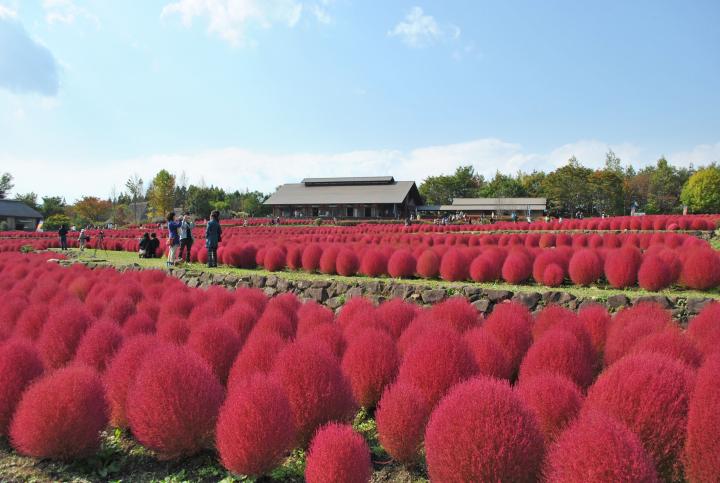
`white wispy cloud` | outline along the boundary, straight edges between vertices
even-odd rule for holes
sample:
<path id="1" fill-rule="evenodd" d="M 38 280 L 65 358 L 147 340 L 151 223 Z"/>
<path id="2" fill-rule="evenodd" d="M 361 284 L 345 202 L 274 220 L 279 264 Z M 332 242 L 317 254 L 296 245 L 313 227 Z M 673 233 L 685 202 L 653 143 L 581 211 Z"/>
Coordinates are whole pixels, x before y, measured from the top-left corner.
<path id="1" fill-rule="evenodd" d="M 431 15 L 425 13 L 422 8 L 418 6 L 413 6 L 405 17 L 390 30 L 387 35 L 391 37 L 398 37 L 402 42 L 411 47 L 416 48 L 427 46 L 442 41 L 459 39 L 461 35 L 461 29 L 457 26 L 453 24 L 441 24 Z"/>
<path id="2" fill-rule="evenodd" d="M 16 18 L 17 14 L 16 10 L 12 7 L 8 5 L 0 4 L 0 19 L 12 19 Z"/>
<path id="3" fill-rule="evenodd" d="M 77 20 L 82 19 L 91 22 L 96 28 L 100 28 L 100 22 L 98 18 L 88 10 L 75 4 L 73 0 L 43 0 L 42 4 L 44 9 L 46 22 L 51 25 L 56 24 L 74 24 Z"/>
<path id="4" fill-rule="evenodd" d="M 202 178 L 205 182 L 230 190 L 256 190 L 271 192 L 282 183 L 298 181 L 304 177 L 388 175 L 420 182 L 428 176 L 452 172 L 459 166 L 470 164 L 481 174 L 490 179 L 497 171 L 511 175 L 518 171 L 551 170 L 566 163 L 570 156 L 575 155 L 586 166 L 596 168 L 603 167 L 606 152 L 611 149 L 626 163 L 638 168 L 655 162 L 663 153 L 630 143 L 610 144 L 595 140 L 583 140 L 563 145 L 545 152 L 530 151 L 520 144 L 493 138 L 483 138 L 461 143 L 420 147 L 409 150 L 384 149 L 358 150 L 333 153 L 277 153 L 256 151 L 235 147 L 184 153 L 157 154 L 126 159 L 117 159 L 99 163 L 75 159 L 58 160 L 20 159 L 0 155 L 0 165 L 15 175 L 17 192 L 34 191 L 41 194 L 61 194 L 72 200 L 82 195 L 107 196 L 110 186 L 121 186 L 130 174 L 137 172 L 145 179 L 150 179 L 162 168 L 177 173 L 186 172 L 190 182 L 197 183 Z M 700 145 L 686 152 L 673 152 L 666 156 L 671 162 L 685 166 L 693 162 L 696 166 L 720 159 L 720 143 L 709 145 Z"/>
<path id="5" fill-rule="evenodd" d="M 249 25 L 267 29 L 277 25 L 282 25 L 291 28 L 298 24 L 303 16 L 303 12 L 308 12 L 310 18 L 314 18 L 320 23 L 330 23 L 332 19 L 329 10 L 331 2 L 324 0 L 317 2 L 306 2 L 298 0 L 177 0 L 164 6 L 161 13 L 161 18 L 168 18 L 179 16 L 183 26 L 191 27 L 195 18 L 207 18 L 208 32 L 218 36 L 235 47 L 248 44 L 247 31 Z"/>

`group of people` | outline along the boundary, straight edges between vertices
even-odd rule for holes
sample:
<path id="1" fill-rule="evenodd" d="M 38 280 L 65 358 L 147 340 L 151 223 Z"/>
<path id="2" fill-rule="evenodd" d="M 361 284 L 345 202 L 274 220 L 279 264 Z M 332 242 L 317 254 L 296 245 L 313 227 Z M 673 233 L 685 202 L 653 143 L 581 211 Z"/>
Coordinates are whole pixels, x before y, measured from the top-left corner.
<path id="1" fill-rule="evenodd" d="M 76 230 L 74 225 L 71 230 L 63 223 L 58 230 L 58 235 L 60 240 L 60 244 L 61 250 L 66 251 L 68 250 L 68 240 L 67 242 L 68 233 L 71 231 L 75 232 Z M 90 241 L 90 237 L 84 228 L 80 230 L 78 238 L 78 244 L 80 251 L 84 251 L 86 244 Z"/>
<path id="2" fill-rule="evenodd" d="M 160 241 L 157 237 L 156 233 L 151 233 L 145 232 L 140 240 L 139 247 L 139 254 L 140 258 L 155 258 L 157 255 L 157 251 L 160 245 Z"/>
<path id="3" fill-rule="evenodd" d="M 189 212 L 184 213 L 180 219 L 176 221 L 176 216 L 174 212 L 170 212 L 167 216 L 167 225 L 168 233 L 167 244 L 169 248 L 167 260 L 167 266 L 172 267 L 179 261 L 190 262 L 191 250 L 194 240 L 192 231 L 195 227 L 194 222 Z M 218 210 L 214 210 L 211 214 L 210 219 L 206 225 L 205 236 L 205 243 L 208 254 L 207 267 L 217 267 L 217 251 L 221 238 L 222 231 L 220 226 L 219 219 L 220 214 Z"/>

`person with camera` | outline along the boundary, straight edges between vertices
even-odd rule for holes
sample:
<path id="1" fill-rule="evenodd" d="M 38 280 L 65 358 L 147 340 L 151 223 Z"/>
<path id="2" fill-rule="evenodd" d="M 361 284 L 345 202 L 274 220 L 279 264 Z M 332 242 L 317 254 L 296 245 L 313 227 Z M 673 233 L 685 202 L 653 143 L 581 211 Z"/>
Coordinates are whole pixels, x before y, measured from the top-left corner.
<path id="1" fill-rule="evenodd" d="M 211 214 L 211 220 L 207 223 L 205 232 L 206 240 L 206 245 L 208 256 L 207 267 L 217 267 L 217 251 L 219 243 L 221 240 L 221 236 L 222 232 L 219 221 L 219 216 L 220 214 L 218 210 L 214 210 Z"/>
<path id="2" fill-rule="evenodd" d="M 191 249 L 193 242 L 192 230 L 195 226 L 188 212 L 185 212 L 182 218 L 179 233 L 180 242 L 179 259 L 182 261 L 184 257 L 186 263 L 190 263 Z"/>
<path id="3" fill-rule="evenodd" d="M 61 250 L 66 251 L 68 248 L 67 241 L 67 237 L 68 229 L 65 224 L 62 224 L 59 230 L 58 229 L 58 233 L 60 240 Z"/>

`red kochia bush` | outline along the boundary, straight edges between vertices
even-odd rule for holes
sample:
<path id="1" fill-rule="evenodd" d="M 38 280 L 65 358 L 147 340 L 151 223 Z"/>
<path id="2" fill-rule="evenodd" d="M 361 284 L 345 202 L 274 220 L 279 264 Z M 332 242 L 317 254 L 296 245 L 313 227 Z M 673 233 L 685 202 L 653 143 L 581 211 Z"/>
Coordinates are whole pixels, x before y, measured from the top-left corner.
<path id="1" fill-rule="evenodd" d="M 360 272 L 366 276 L 375 277 L 385 274 L 387 271 L 387 258 L 380 250 L 370 249 L 362 257 L 360 268 Z"/>
<path id="2" fill-rule="evenodd" d="M 402 333 L 416 316 L 418 311 L 416 305 L 409 303 L 398 297 L 390 300 L 379 305 L 376 310 L 376 315 L 383 324 L 390 335 L 395 339 L 399 338 Z"/>
<path id="3" fill-rule="evenodd" d="M 458 385 L 442 400 L 432 415 L 426 429 L 425 446 L 428 471 L 431 480 L 441 482 L 496 481 L 529 482 L 536 481 L 543 459 L 543 438 L 533 415 L 511 388 L 507 382 L 481 376 Z"/>
<path id="4" fill-rule="evenodd" d="M 19 453 L 37 458 L 70 459 L 90 456 L 100 448 L 100 433 L 107 425 L 107 409 L 102 382 L 97 373 L 88 367 L 74 366 L 58 370 L 32 384 L 23 395 L 11 424 L 10 433 L 12 445 Z"/>
<path id="5" fill-rule="evenodd" d="M 461 249 L 454 248 L 447 251 L 442 257 L 440 267 L 440 275 L 443 280 L 450 281 L 461 281 L 469 278 L 469 268 L 468 266 L 470 262 L 462 251 Z"/>
<path id="6" fill-rule="evenodd" d="M 223 466 L 236 474 L 261 476 L 276 467 L 292 446 L 295 439 L 295 428 L 290 404 L 282 388 L 276 381 L 265 375 L 256 375 L 242 383 L 240 387 L 229 394 L 220 410 L 216 428 L 216 444 Z"/>
<path id="7" fill-rule="evenodd" d="M 685 452 L 686 468 L 686 475 L 691 482 L 715 482 L 720 481 L 720 435 L 720 385 L 717 381 L 720 377 L 720 355 L 716 354 L 708 358 L 697 374 L 697 380 L 689 407 L 686 448 Z"/>
<path id="8" fill-rule="evenodd" d="M 286 253 L 282 248 L 278 247 L 272 247 L 266 251 L 264 255 L 263 264 L 264 268 L 269 271 L 277 271 L 281 270 L 285 268 L 286 260 Z"/>
<path id="9" fill-rule="evenodd" d="M 557 483 L 595 483 L 618 482 L 656 483 L 659 481 L 652 461 L 645 451 L 638 437 L 623 424 L 611 417 L 596 411 L 589 411 L 573 423 L 548 450 L 544 471 L 546 481 Z"/>
<path id="10" fill-rule="evenodd" d="M 127 415 L 133 434 L 141 444 L 157 452 L 161 458 L 173 458 L 192 455 L 211 444 L 218 412 L 224 396 L 223 388 L 213 375 L 210 369 L 200 357 L 189 350 L 175 346 L 167 346 L 155 350 L 140 366 L 127 398 Z"/>
<path id="11" fill-rule="evenodd" d="M 478 311 L 468 301 L 465 297 L 452 297 L 432 307 L 431 312 L 432 317 L 440 324 L 453 328 L 459 332 L 464 332 L 474 327 L 478 321 Z"/>
<path id="12" fill-rule="evenodd" d="M 532 261 L 529 255 L 524 250 L 516 249 L 509 253 L 502 267 L 502 276 L 505 281 L 512 284 L 517 284 L 527 281 L 532 272 Z"/>
<path id="13" fill-rule="evenodd" d="M 486 320 L 483 326 L 490 334 L 494 336 L 508 355 L 514 373 L 519 368 L 521 361 L 532 342 L 532 327 L 533 321 L 532 316 L 526 306 L 515 302 L 497 304 L 491 314 Z"/>
<path id="14" fill-rule="evenodd" d="M 331 245 L 324 248 L 321 256 L 319 262 L 319 271 L 324 274 L 336 274 L 336 262 L 337 256 L 339 252 L 339 248 L 335 245 Z"/>
<path id="15" fill-rule="evenodd" d="M 227 382 L 228 374 L 233 363 L 243 343 L 234 330 L 221 321 L 213 321 L 204 324 L 194 329 L 187 341 L 187 347 L 197 354 L 208 364 L 219 381 L 224 384 Z"/>
<path id="16" fill-rule="evenodd" d="M 128 390 L 142 362 L 158 344 L 158 339 L 149 335 L 141 335 L 129 339 L 118 352 L 108 367 L 104 378 L 107 400 L 110 407 L 110 423 L 116 427 L 127 427 L 126 408 L 126 403 Z"/>
<path id="17" fill-rule="evenodd" d="M 626 356 L 604 371 L 589 391 L 582 411 L 598 410 L 616 418 L 627 425 L 629 429 L 639 436 L 645 449 L 653 460 L 660 476 L 668 481 L 677 481 L 681 479 L 682 473 L 681 455 L 684 444 L 689 400 L 692 393 L 694 382 L 694 375 L 692 370 L 684 364 L 659 354 L 639 354 Z"/>
<path id="18" fill-rule="evenodd" d="M 318 269 L 323 251 L 320 246 L 315 244 L 311 244 L 306 247 L 303 251 L 301 259 L 302 266 L 303 270 L 309 272 L 313 272 Z"/>
<path id="19" fill-rule="evenodd" d="M 700 366 L 702 362 L 702 354 L 693 340 L 684 333 L 676 326 L 668 326 L 665 330 L 651 334 L 641 339 L 630 348 L 629 353 L 656 353 L 663 354 L 687 364 L 692 367 L 696 368 Z"/>
<path id="20" fill-rule="evenodd" d="M 330 423 L 320 429 L 314 437 L 309 449 L 305 474 L 306 483 L 327 483 L 332 482 L 355 483 L 369 483 L 372 473 L 372 467 L 369 448 L 363 437 L 354 431 L 352 426 L 334 423 Z"/>
<path id="21" fill-rule="evenodd" d="M 594 249 L 583 249 L 576 252 L 570 260 L 568 270 L 570 278 L 574 284 L 583 286 L 590 285 L 598 280 L 602 276 L 603 268 L 602 261 Z"/>
<path id="22" fill-rule="evenodd" d="M 276 356 L 288 343 L 278 335 L 273 333 L 265 332 L 254 332 L 250 336 L 233 363 L 229 373 L 227 386 L 229 392 L 238 384 L 250 376 L 256 373 L 266 373 L 270 372 Z"/>
<path id="23" fill-rule="evenodd" d="M 0 399 L 0 435 L 7 434 L 7 429 L 17 404 L 23 392 L 29 384 L 43 373 L 43 365 L 36 350 L 29 341 L 18 339 L 11 339 L 0 345 Z"/>
<path id="24" fill-rule="evenodd" d="M 582 396 L 579 388 L 569 378 L 556 374 L 545 373 L 532 377 L 523 379 L 517 388 L 518 394 L 523 401 L 534 414 L 547 443 L 554 441 L 567 425 L 573 421 L 579 412 L 582 405 Z"/>
<path id="25" fill-rule="evenodd" d="M 542 277 L 542 284 L 551 287 L 556 287 L 560 286 L 563 282 L 565 278 L 565 272 L 562 267 L 558 264 L 553 263 L 547 266 L 544 271 Z"/>
<path id="26" fill-rule="evenodd" d="M 309 332 L 316 327 L 325 324 L 331 324 L 334 320 L 334 314 L 330 309 L 313 301 L 308 301 L 301 306 L 297 312 L 298 321 L 297 330 L 297 338 L 301 337 Z"/>
<path id="27" fill-rule="evenodd" d="M 653 254 L 646 254 L 643 258 L 643 260 L 638 272 L 638 285 L 645 290 L 656 291 L 664 289 L 671 285 L 672 281 L 672 274 L 666 262 L 657 255 Z"/>
<path id="28" fill-rule="evenodd" d="M 63 366 L 73 358 L 78 344 L 85 332 L 92 322 L 92 317 L 81 305 L 69 304 L 51 313 L 43 328 L 37 343 L 37 347 L 45 366 L 50 369 L 55 369 Z"/>
<path id="29" fill-rule="evenodd" d="M 435 406 L 453 385 L 471 377 L 477 373 L 477 368 L 471 352 L 458 333 L 451 329 L 435 326 L 427 329 L 420 334 L 406 352 L 400 366 L 398 377 L 399 382 L 410 384 L 418 388 L 430 406 Z"/>
<path id="30" fill-rule="evenodd" d="M 535 320 L 532 331 L 534 340 L 538 340 L 545 332 L 566 322 L 573 323 L 577 322 L 577 317 L 575 313 L 557 304 L 550 304 L 544 308 L 535 316 Z"/>
<path id="31" fill-rule="evenodd" d="M 612 364 L 628 352 L 630 348 L 642 338 L 652 333 L 660 332 L 670 325 L 671 321 L 670 314 L 658 305 L 650 303 L 642 303 L 632 307 L 624 309 L 615 316 L 611 323 L 606 341 L 605 354 L 605 366 Z"/>
<path id="32" fill-rule="evenodd" d="M 497 280 L 501 277 L 502 259 L 487 253 L 483 253 L 475 258 L 470 265 L 469 274 L 472 279 L 477 282 L 488 282 Z"/>
<path id="33" fill-rule="evenodd" d="M 148 314 L 144 313 L 138 312 L 127 319 L 122 328 L 123 335 L 126 337 L 142 334 L 152 334 L 155 330 L 155 322 Z"/>
<path id="34" fill-rule="evenodd" d="M 696 343 L 703 354 L 707 356 L 714 352 L 720 351 L 720 303 L 716 302 L 711 302 L 703 308 L 699 314 L 692 319 L 689 324 L 687 333 Z"/>
<path id="35" fill-rule="evenodd" d="M 370 408 L 374 407 L 380 398 L 385 387 L 395 379 L 399 364 L 399 357 L 393 339 L 383 331 L 372 329 L 366 329 L 359 334 L 349 343 L 342 360 L 342 369 L 350 384 L 354 398 L 359 406 Z"/>
<path id="36" fill-rule="evenodd" d="M 311 339 L 304 339 L 290 344 L 277 356 L 273 368 L 273 373 L 279 380 L 288 396 L 293 413 L 299 444 L 304 446 L 317 428 L 330 421 L 342 421 L 352 416 L 354 408 L 351 389 L 343 375 L 337 359 L 320 343 Z"/>
<path id="37" fill-rule="evenodd" d="M 336 259 L 336 269 L 338 274 L 342 276 L 352 276 L 357 273 L 360 263 L 356 254 L 351 249 L 342 249 L 339 253 Z"/>
<path id="38" fill-rule="evenodd" d="M 716 287 L 720 284 L 720 258 L 715 250 L 707 248 L 693 248 L 688 252 L 684 258 L 682 266 L 681 279 L 682 284 L 692 289 L 705 290 Z"/>
<path id="39" fill-rule="evenodd" d="M 417 459 L 431 409 L 420 391 L 412 385 L 399 383 L 388 387 L 382 395 L 375 414 L 379 439 L 384 449 L 395 459 L 401 462 L 411 462 Z"/>
<path id="40" fill-rule="evenodd" d="M 440 265 L 440 257 L 432 249 L 427 249 L 418 257 L 416 267 L 417 273 L 420 277 L 428 279 L 435 278 L 437 277 Z"/>
<path id="41" fill-rule="evenodd" d="M 416 259 L 409 250 L 396 250 L 390 257 L 388 261 L 388 274 L 394 278 L 409 278 L 414 276 L 416 268 Z"/>
<path id="42" fill-rule="evenodd" d="M 520 369 L 520 380 L 547 373 L 558 374 L 567 377 L 582 388 L 586 388 L 592 383 L 594 372 L 594 360 L 587 350 L 576 336 L 567 330 L 560 328 L 550 330 L 531 346 L 522 362 Z"/>
<path id="43" fill-rule="evenodd" d="M 640 251 L 633 247 L 627 246 L 622 248 L 613 250 L 607 253 L 604 265 L 604 272 L 609 284 L 615 288 L 623 288 L 635 285 L 637 281 L 637 275 L 642 259 Z"/>
<path id="44" fill-rule="evenodd" d="M 602 356 L 604 350 L 607 331 L 611 321 L 610 315 L 605 307 L 599 304 L 591 304 L 583 307 L 578 313 L 578 317 L 590 336 L 592 344 L 598 356 Z"/>
<path id="45" fill-rule="evenodd" d="M 93 368 L 102 373 L 106 368 L 123 342 L 122 332 L 116 323 L 108 321 L 99 321 L 92 325 L 87 331 L 79 343 L 75 357 L 75 361 Z"/>
<path id="46" fill-rule="evenodd" d="M 463 337 L 473 355 L 473 357 L 478 368 L 478 373 L 484 375 L 501 379 L 510 379 L 513 375 L 513 368 L 507 352 L 501 347 L 496 338 L 483 327 L 478 327 L 465 333 Z"/>

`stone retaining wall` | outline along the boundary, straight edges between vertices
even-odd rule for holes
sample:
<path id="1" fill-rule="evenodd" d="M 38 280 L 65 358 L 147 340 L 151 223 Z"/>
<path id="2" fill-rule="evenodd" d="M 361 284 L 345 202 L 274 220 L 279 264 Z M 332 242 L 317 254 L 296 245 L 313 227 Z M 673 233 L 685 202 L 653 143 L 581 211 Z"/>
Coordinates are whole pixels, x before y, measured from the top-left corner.
<path id="1" fill-rule="evenodd" d="M 470 284 L 444 288 L 416 283 L 404 283 L 393 280 L 383 281 L 364 281 L 361 277 L 351 284 L 329 278 L 325 280 L 291 280 L 278 275 L 232 275 L 178 268 L 167 271 L 170 275 L 180 279 L 190 287 L 205 288 L 211 285 L 220 285 L 230 289 L 245 287 L 262 289 L 268 296 L 291 292 L 302 299 L 315 301 L 337 311 L 350 297 L 365 296 L 377 303 L 399 297 L 407 301 L 423 305 L 435 304 L 453 296 L 465 296 L 480 313 L 490 313 L 495 304 L 510 300 L 522 303 L 534 311 L 550 304 L 558 304 L 575 311 L 590 303 L 600 303 L 613 311 L 642 302 L 655 302 L 672 312 L 674 318 L 683 324 L 713 299 L 704 298 L 665 296 L 661 295 L 633 297 L 621 294 L 613 295 L 601 299 L 577 297 L 561 290 L 535 291 L 514 291 L 482 288 Z M 119 271 L 144 269 L 138 265 L 116 267 Z M 91 268 L 107 264 L 84 263 Z"/>

